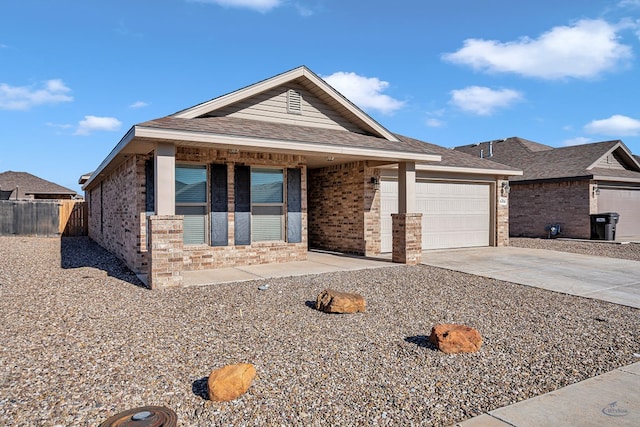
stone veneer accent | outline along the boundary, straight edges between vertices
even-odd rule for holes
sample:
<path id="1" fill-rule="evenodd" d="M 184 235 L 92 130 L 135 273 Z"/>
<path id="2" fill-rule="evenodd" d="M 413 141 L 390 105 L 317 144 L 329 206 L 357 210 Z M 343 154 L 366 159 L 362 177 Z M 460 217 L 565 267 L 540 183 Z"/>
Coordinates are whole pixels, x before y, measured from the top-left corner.
<path id="1" fill-rule="evenodd" d="M 497 180 L 497 187 L 495 192 L 496 196 L 496 207 L 495 211 L 496 213 L 495 246 L 509 246 L 509 230 L 510 226 L 509 221 L 509 204 L 510 202 L 508 193 L 503 193 L 502 188 L 503 182 L 508 184 L 508 180 Z M 501 200 L 506 200 L 506 204 L 501 204 Z"/>
<path id="2" fill-rule="evenodd" d="M 152 289 L 162 289 L 176 287 L 181 287 L 183 283 L 183 277 L 182 273 L 183 269 L 183 217 L 179 215 L 171 216 L 163 216 L 153 215 L 148 217 L 149 249 L 149 268 L 147 277 L 148 281 L 148 286 Z"/>
<path id="3" fill-rule="evenodd" d="M 393 240 L 392 261 L 394 262 L 415 265 L 421 263 L 422 251 L 422 213 L 407 213 L 403 214 L 392 214 L 392 230 Z"/>
<path id="4" fill-rule="evenodd" d="M 590 214 L 595 203 L 591 195 L 591 183 L 587 180 L 570 181 L 535 183 L 523 183 L 511 182 L 510 205 L 510 231 L 512 236 L 537 237 L 547 237 L 549 233 L 545 230 L 546 226 L 557 223 L 561 225 L 561 237 L 590 239 Z"/>
<path id="5" fill-rule="evenodd" d="M 363 255 L 376 255 L 380 253 L 380 194 L 371 181 L 372 176 L 379 178 L 378 170 L 366 166 L 365 162 L 351 162 L 309 171 L 309 190 L 308 195 L 309 217 L 309 247 Z"/>

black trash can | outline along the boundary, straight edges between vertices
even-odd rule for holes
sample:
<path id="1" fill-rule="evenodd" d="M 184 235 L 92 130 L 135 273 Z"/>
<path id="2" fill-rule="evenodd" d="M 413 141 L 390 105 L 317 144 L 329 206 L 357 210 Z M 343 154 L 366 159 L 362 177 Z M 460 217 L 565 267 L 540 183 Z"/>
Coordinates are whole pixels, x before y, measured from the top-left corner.
<path id="1" fill-rule="evenodd" d="M 591 240 L 604 240 L 611 241 L 615 240 L 616 225 L 619 219 L 620 214 L 613 212 L 608 213 L 596 214 L 591 214 Z"/>

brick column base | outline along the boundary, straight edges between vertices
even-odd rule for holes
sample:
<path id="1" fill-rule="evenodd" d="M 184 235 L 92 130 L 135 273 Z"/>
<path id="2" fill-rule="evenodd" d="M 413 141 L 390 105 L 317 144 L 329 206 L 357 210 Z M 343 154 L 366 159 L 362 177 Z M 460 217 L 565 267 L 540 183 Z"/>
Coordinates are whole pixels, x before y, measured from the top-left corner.
<path id="1" fill-rule="evenodd" d="M 179 215 L 153 215 L 148 218 L 149 258 L 148 267 L 148 284 L 151 289 L 160 289 L 176 287 L 181 287 L 183 284 L 183 278 L 182 273 L 184 265 L 183 256 L 183 216 Z"/>
<path id="2" fill-rule="evenodd" d="M 421 263 L 422 249 L 422 213 L 407 213 L 405 214 L 392 214 L 392 234 L 393 238 L 392 245 L 392 262 L 414 265 Z"/>

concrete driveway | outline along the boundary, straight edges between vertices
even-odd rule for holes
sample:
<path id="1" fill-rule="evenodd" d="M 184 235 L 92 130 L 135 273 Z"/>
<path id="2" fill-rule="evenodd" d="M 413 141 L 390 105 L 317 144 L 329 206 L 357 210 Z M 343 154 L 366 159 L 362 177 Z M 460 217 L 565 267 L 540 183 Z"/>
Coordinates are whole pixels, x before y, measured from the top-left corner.
<path id="1" fill-rule="evenodd" d="M 584 297 L 598 299 L 636 308 L 640 308 L 640 262 L 635 261 L 546 250 L 509 247 L 485 247 L 427 251 L 423 253 L 422 262 L 424 264 L 477 275 Z"/>

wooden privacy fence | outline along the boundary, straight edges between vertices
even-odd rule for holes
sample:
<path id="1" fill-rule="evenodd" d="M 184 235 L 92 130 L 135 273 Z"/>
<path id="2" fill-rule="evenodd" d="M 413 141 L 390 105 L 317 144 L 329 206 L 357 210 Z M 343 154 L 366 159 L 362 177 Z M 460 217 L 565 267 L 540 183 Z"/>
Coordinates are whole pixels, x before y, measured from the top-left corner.
<path id="1" fill-rule="evenodd" d="M 68 200 L 61 201 L 60 212 L 59 231 L 64 236 L 72 237 L 73 236 L 84 236 L 88 234 L 88 212 L 86 202 L 82 201 Z"/>
<path id="2" fill-rule="evenodd" d="M 85 201 L 65 200 L 12 200 L 8 201 L 2 200 L 0 204 L 0 235 L 23 235 L 54 236 L 58 235 L 69 236 L 80 236 L 87 235 L 87 213 Z"/>

